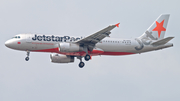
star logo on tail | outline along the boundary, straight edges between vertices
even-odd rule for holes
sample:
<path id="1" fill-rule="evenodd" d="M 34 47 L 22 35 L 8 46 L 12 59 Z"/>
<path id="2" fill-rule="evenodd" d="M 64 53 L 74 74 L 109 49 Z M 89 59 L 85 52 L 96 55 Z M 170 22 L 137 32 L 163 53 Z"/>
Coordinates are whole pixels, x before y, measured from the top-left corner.
<path id="1" fill-rule="evenodd" d="M 167 30 L 163 27 L 164 21 L 163 19 L 163 21 L 159 23 L 159 22 L 156 21 L 156 27 L 151 31 L 158 31 L 158 38 L 160 38 L 161 32 L 161 31 L 165 31 Z"/>

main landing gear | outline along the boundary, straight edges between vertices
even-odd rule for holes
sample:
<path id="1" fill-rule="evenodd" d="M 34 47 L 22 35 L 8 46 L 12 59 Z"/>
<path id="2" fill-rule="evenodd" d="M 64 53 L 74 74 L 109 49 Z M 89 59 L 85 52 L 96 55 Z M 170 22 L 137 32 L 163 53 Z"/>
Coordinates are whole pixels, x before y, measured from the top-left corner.
<path id="1" fill-rule="evenodd" d="M 25 59 L 27 62 L 29 60 L 29 56 L 30 52 L 28 50 L 27 52 L 27 57 Z"/>
<path id="2" fill-rule="evenodd" d="M 84 62 L 80 62 L 79 65 L 80 68 L 83 68 L 85 64 Z"/>
<path id="3" fill-rule="evenodd" d="M 87 55 L 83 58 L 87 61 L 89 61 L 91 57 L 90 56 L 89 54 L 85 54 Z"/>
<path id="4" fill-rule="evenodd" d="M 82 62 L 82 56 L 76 58 L 80 59 L 79 67 L 82 68 L 83 68 L 85 64 L 86 63 Z"/>
<path id="5" fill-rule="evenodd" d="M 86 54 L 84 58 L 86 61 L 89 61 L 91 57 L 90 56 L 88 53 L 88 49 L 86 45 L 84 48 L 84 52 L 86 52 Z"/>
<path id="6" fill-rule="evenodd" d="M 88 47 L 86 46 L 84 46 L 83 49 L 84 52 L 86 52 L 86 56 L 85 54 L 84 58 L 87 62 L 88 61 L 92 58 L 91 57 L 88 53 Z M 85 64 L 86 63 L 82 62 L 82 56 L 80 56 L 76 58 L 80 59 L 79 67 L 82 68 L 83 68 Z"/>
<path id="7" fill-rule="evenodd" d="M 80 59 L 79 67 L 82 68 L 86 65 L 84 64 L 86 63 L 82 62 L 82 58 L 83 58 L 82 56 L 80 56 L 76 58 Z M 88 54 L 85 56 L 84 57 L 85 60 L 88 61 L 90 60 L 91 56 Z"/>

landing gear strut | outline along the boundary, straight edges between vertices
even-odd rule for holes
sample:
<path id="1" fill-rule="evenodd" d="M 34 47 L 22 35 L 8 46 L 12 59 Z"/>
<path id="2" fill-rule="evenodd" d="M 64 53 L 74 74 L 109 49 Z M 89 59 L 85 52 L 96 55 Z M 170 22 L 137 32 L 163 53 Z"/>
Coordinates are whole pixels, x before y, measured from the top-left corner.
<path id="1" fill-rule="evenodd" d="M 82 68 L 83 68 L 85 64 L 86 63 L 82 62 L 82 57 L 81 56 L 76 58 L 80 59 L 79 67 Z"/>
<path id="2" fill-rule="evenodd" d="M 83 58 L 87 61 L 89 61 L 91 57 L 90 56 L 88 53 L 88 49 L 87 46 L 84 46 L 84 52 L 86 52 L 86 56 Z"/>
<path id="3" fill-rule="evenodd" d="M 30 52 L 28 50 L 27 52 L 27 57 L 25 59 L 27 62 L 29 60 L 29 56 Z"/>

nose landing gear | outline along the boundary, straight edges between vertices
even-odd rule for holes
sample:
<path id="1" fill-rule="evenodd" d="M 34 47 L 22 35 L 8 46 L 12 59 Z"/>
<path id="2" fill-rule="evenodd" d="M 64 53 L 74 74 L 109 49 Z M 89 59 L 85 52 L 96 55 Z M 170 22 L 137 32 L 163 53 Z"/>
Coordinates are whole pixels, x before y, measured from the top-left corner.
<path id="1" fill-rule="evenodd" d="M 27 57 L 24 59 L 27 61 L 29 61 L 29 56 L 30 52 L 28 50 L 27 52 Z"/>
<path id="2" fill-rule="evenodd" d="M 29 57 L 26 57 L 25 60 L 28 61 L 29 59 Z"/>

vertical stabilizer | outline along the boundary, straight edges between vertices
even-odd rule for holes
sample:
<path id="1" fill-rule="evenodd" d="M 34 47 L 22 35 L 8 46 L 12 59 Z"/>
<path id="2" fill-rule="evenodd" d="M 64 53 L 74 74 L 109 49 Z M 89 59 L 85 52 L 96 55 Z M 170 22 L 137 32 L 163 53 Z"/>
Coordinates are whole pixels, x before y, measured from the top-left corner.
<path id="1" fill-rule="evenodd" d="M 165 35 L 166 30 L 168 22 L 168 21 L 170 14 L 161 14 L 153 23 L 141 37 L 140 35 L 140 39 L 145 38 L 143 37 L 150 38 L 152 40 L 156 40 L 163 39 Z"/>

